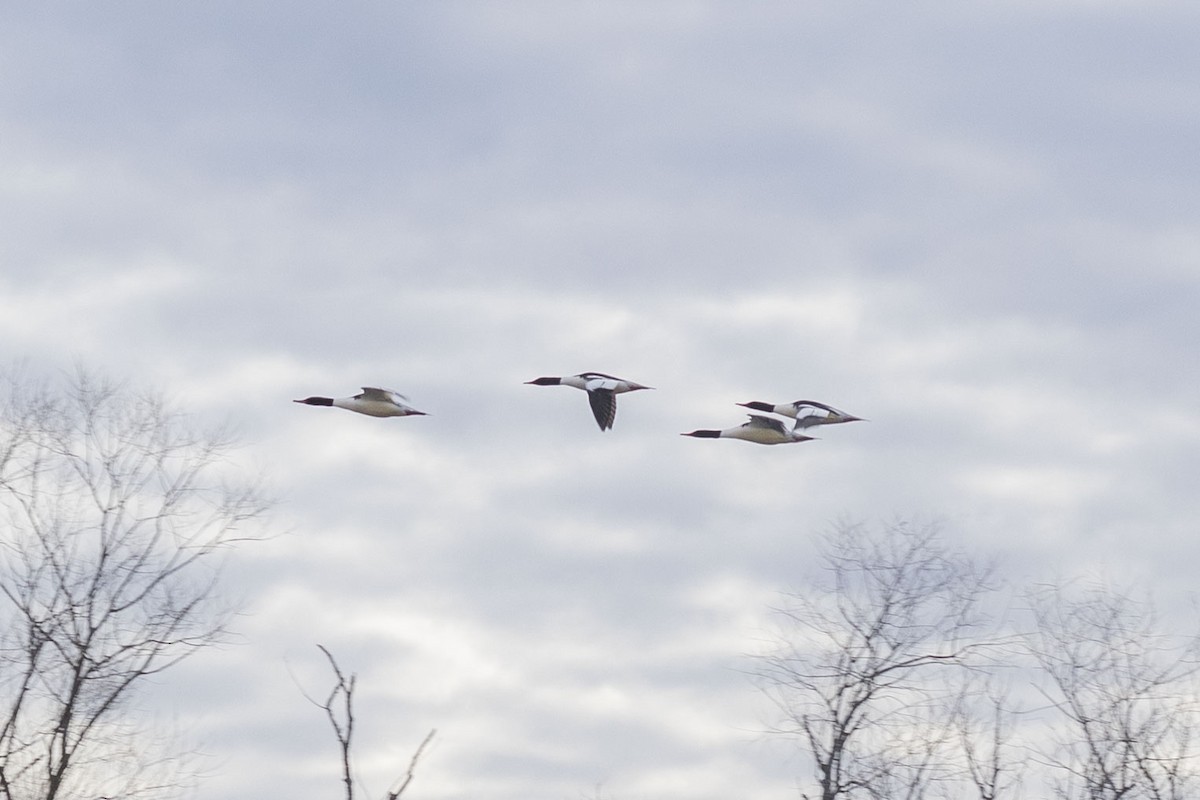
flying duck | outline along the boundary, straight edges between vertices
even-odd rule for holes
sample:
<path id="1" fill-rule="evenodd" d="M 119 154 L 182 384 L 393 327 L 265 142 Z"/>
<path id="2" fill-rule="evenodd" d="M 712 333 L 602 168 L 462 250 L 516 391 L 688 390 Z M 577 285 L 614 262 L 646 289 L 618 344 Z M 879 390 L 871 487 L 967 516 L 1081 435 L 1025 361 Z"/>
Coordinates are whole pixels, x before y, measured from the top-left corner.
<path id="1" fill-rule="evenodd" d="M 820 425 L 834 424 L 865 420 L 846 413 L 823 403 L 809 400 L 799 400 L 791 403 L 781 404 L 771 404 L 757 401 L 736 404 L 754 410 L 777 414 L 795 419 L 794 428 L 801 430 Z"/>
<path id="2" fill-rule="evenodd" d="M 587 392 L 591 408 L 599 426 L 602 431 L 612 428 L 616 413 L 616 394 L 654 388 L 598 372 L 585 372 L 576 375 L 563 377 L 542 377 L 524 383 L 528 385 L 550 386 L 563 385 L 583 390 Z"/>
<path id="3" fill-rule="evenodd" d="M 701 438 L 735 438 L 758 444 L 771 445 L 809 441 L 815 438 L 806 435 L 793 428 L 789 430 L 781 420 L 754 414 L 750 414 L 748 422 L 737 427 L 720 430 L 698 430 L 680 435 Z"/>
<path id="4" fill-rule="evenodd" d="M 426 414 L 407 405 L 407 397 L 391 390 L 372 387 L 362 387 L 361 393 L 349 398 L 333 398 L 313 396 L 293 402 L 317 406 L 332 406 L 375 417 L 396 417 Z"/>

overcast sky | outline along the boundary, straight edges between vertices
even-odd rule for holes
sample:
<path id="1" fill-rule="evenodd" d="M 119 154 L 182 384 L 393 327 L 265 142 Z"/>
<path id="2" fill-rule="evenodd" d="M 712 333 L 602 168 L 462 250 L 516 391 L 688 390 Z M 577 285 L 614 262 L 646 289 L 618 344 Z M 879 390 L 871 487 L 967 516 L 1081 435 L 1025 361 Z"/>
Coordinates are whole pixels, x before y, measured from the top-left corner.
<path id="1" fill-rule="evenodd" d="M 338 792 L 334 740 L 295 682 L 318 692 L 328 681 L 316 641 L 359 675 L 360 775 L 378 798 L 431 727 L 440 730 L 409 793 L 415 798 L 765 800 L 792 796 L 810 768 L 790 745 L 761 735 L 771 713 L 746 674 L 772 627 L 770 606 L 810 577 L 816 540 L 839 520 L 939 519 L 948 540 L 999 564 L 1013 583 L 1086 573 L 1151 584 L 1167 607 L 1188 602 L 1200 557 L 1200 158 L 1200 6 L 1187 2 L 665 2 L 239 2 L 5 5 L 0 22 L 0 357 L 58 371 L 74 364 L 155 387 L 204 418 L 232 420 L 278 496 L 276 540 L 243 548 L 230 566 L 230 589 L 244 598 L 240 645 L 202 653 L 170 676 L 158 699 L 210 756 L 203 800 L 328 797 Z M 821 441 L 773 448 L 677 435 L 744 421 L 738 402 L 819 399 L 871 420 L 821 431 Z M 580 391 L 522 385 L 525 380 L 591 369 L 658 387 L 621 397 L 614 430 L 599 432 Z M 398 389 L 431 416 L 384 420 L 290 403 L 309 394 L 346 396 L 368 384 Z"/>

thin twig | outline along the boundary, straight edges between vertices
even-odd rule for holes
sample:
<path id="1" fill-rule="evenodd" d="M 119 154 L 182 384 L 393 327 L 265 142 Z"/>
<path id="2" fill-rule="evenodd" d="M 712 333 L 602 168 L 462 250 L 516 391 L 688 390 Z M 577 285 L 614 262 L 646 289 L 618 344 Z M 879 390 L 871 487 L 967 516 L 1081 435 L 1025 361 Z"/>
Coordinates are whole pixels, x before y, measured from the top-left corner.
<path id="1" fill-rule="evenodd" d="M 331 652 L 321 644 L 316 645 L 326 657 L 337 680 L 324 703 L 316 703 L 325 711 L 340 747 L 342 759 L 343 781 L 346 788 L 346 800 L 353 800 L 353 783 L 351 761 L 351 747 L 354 723 L 353 708 L 353 694 L 357 677 L 351 674 L 348 680 L 341 670 Z M 340 694 L 343 699 L 344 722 L 340 722 L 334 706 Z"/>
<path id="2" fill-rule="evenodd" d="M 416 765 L 426 747 L 431 741 L 436 733 L 436 728 L 430 731 L 418 747 L 411 758 L 405 775 L 401 783 L 398 788 L 388 793 L 387 800 L 396 800 L 402 795 L 413 779 Z"/>

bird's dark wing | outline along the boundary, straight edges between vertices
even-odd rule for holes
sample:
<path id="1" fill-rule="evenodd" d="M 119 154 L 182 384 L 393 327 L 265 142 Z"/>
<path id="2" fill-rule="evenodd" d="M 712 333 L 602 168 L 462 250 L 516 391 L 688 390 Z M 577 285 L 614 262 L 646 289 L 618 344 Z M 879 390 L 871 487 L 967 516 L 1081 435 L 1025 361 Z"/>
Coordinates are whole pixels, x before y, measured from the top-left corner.
<path id="1" fill-rule="evenodd" d="M 616 410 L 616 400 L 614 392 L 610 389 L 598 388 L 587 392 L 592 411 L 601 430 L 611 429 L 615 420 Z"/>

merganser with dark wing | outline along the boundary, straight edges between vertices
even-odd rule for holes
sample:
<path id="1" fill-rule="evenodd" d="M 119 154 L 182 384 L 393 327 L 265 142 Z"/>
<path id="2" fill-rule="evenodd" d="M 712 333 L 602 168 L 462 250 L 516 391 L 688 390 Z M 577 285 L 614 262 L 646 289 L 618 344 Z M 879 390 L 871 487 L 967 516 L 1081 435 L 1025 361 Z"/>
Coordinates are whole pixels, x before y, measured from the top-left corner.
<path id="1" fill-rule="evenodd" d="M 701 438 L 730 438 L 739 439 L 758 444 L 771 445 L 809 441 L 815 438 L 801 433 L 794 428 L 788 430 L 783 421 L 751 413 L 748 422 L 734 428 L 719 430 L 698 430 L 680 435 Z"/>
<path id="2" fill-rule="evenodd" d="M 616 413 L 616 395 L 623 393 L 654 388 L 623 379 L 597 372 L 585 372 L 576 375 L 561 377 L 542 377 L 524 383 L 528 385 L 550 386 L 563 385 L 583 390 L 587 392 L 591 408 L 599 426 L 602 431 L 612 428 Z"/>
<path id="3" fill-rule="evenodd" d="M 781 404 L 771 404 L 757 401 L 736 404 L 754 410 L 777 414 L 795 419 L 795 428 L 801 430 L 816 426 L 866 420 L 846 413 L 826 404 L 809 400 L 799 400 L 791 403 Z"/>
<path id="4" fill-rule="evenodd" d="M 362 387 L 362 393 L 348 398 L 310 397 L 293 402 L 317 406 L 331 406 L 375 417 L 399 417 L 413 415 L 426 415 L 426 413 L 415 409 L 407 404 L 408 397 L 391 390 L 372 387 Z"/>

